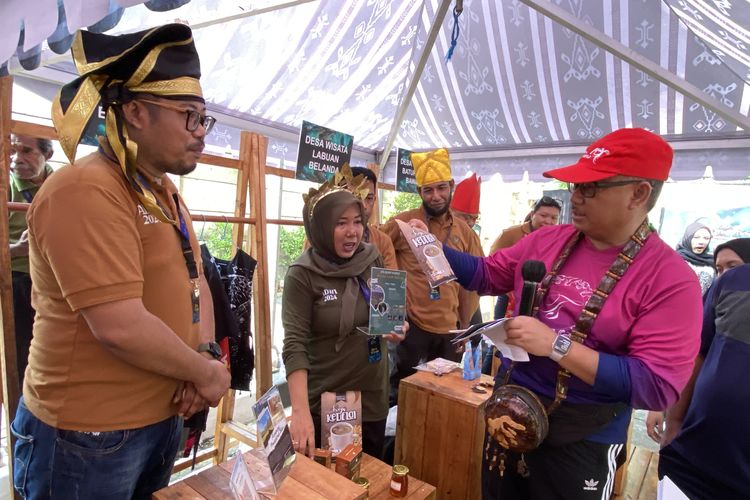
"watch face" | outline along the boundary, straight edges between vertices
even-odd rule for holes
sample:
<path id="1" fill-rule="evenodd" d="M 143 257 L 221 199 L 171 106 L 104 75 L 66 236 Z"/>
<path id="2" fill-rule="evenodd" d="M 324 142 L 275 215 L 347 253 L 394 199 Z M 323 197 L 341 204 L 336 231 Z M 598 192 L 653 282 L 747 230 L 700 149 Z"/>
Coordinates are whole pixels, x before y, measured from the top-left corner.
<path id="1" fill-rule="evenodd" d="M 571 346 L 571 340 L 567 337 L 562 336 L 558 336 L 555 343 L 554 347 L 555 351 L 565 354 L 567 353 Z"/>

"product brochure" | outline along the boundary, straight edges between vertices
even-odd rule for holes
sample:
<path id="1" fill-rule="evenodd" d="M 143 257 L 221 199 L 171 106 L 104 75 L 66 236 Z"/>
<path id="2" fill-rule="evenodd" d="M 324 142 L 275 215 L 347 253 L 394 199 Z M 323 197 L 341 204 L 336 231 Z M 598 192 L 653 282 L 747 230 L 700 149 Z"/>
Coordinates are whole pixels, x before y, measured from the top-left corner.
<path id="1" fill-rule="evenodd" d="M 406 271 L 386 269 L 372 267 L 370 285 L 371 289 L 370 302 L 369 328 L 368 333 L 372 335 L 382 335 L 394 332 L 401 333 L 406 316 Z"/>
<path id="2" fill-rule="evenodd" d="M 278 389 L 274 386 L 261 397 L 253 407 L 253 411 L 256 418 L 257 432 L 258 438 L 262 444 L 262 448 L 254 450 L 255 455 L 265 459 L 268 465 L 268 472 L 264 474 L 253 475 L 256 488 L 260 493 L 269 494 L 275 494 L 276 490 L 287 475 L 296 457 L 282 402 Z M 272 492 L 268 491 L 270 487 L 274 488 Z"/>

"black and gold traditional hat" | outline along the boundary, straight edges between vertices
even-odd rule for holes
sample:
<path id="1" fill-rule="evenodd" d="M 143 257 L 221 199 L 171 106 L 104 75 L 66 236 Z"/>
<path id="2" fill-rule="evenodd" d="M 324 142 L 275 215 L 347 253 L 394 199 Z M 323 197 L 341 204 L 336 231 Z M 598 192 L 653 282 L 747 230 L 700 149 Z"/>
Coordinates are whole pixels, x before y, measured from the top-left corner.
<path id="1" fill-rule="evenodd" d="M 52 104 L 52 117 L 62 148 L 69 160 L 73 162 L 80 139 L 101 104 L 106 111 L 105 128 L 107 139 L 125 175 L 135 190 L 140 200 L 148 211 L 164 222 L 176 223 L 157 203 L 152 193 L 142 185 L 136 174 L 137 145 L 129 139 L 119 105 L 129 102 L 140 92 L 167 98 L 192 99 L 204 102 L 200 82 L 200 60 L 193 41 L 191 28 L 182 24 L 170 24 L 135 33 L 115 36 L 84 31 L 77 32 L 71 49 L 74 61 L 80 76 L 62 88 Z"/>

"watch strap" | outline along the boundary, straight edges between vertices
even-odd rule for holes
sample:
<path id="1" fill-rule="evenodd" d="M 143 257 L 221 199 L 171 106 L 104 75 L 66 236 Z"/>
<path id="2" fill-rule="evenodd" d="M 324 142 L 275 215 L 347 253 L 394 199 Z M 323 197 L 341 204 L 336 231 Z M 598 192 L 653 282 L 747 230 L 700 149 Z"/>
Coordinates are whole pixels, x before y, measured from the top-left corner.
<path id="1" fill-rule="evenodd" d="M 219 344 L 215 342 L 210 342 L 206 343 L 202 343 L 198 345 L 197 350 L 198 353 L 206 352 L 212 355 L 215 359 L 220 360 L 222 356 L 222 352 L 221 348 Z"/>

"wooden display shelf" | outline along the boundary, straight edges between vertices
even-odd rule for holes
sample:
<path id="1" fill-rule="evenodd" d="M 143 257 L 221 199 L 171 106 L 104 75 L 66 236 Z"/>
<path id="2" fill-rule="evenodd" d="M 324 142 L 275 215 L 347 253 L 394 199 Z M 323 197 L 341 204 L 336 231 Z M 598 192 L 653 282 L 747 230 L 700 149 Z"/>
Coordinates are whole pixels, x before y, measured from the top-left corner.
<path id="1" fill-rule="evenodd" d="M 397 427 L 395 451 L 395 462 L 408 466 L 411 474 L 427 483 L 436 485 L 438 499 L 477 499 L 481 497 L 481 456 L 485 430 L 483 407 L 492 392 L 488 388 L 483 395 L 475 392 L 470 388 L 480 381 L 492 383 L 492 379 L 484 374 L 480 380 L 468 381 L 463 379 L 460 372 L 455 371 L 440 377 L 428 372 L 419 372 L 402 380 L 399 389 Z"/>
<path id="2" fill-rule="evenodd" d="M 351 481 L 298 453 L 296 461 L 280 488 L 274 500 L 296 500 L 301 498 L 319 500 L 327 499 L 358 500 L 366 498 L 366 492 Z M 152 498 L 156 500 L 165 500 L 188 499 L 234 500 L 230 485 L 230 476 L 236 457 L 178 482 L 155 493 Z M 361 476 L 370 480 L 369 499 L 390 499 L 389 489 L 392 467 L 364 453 L 361 464 Z M 410 476 L 409 481 L 409 492 L 405 498 L 412 500 L 435 499 L 435 487 Z"/>

